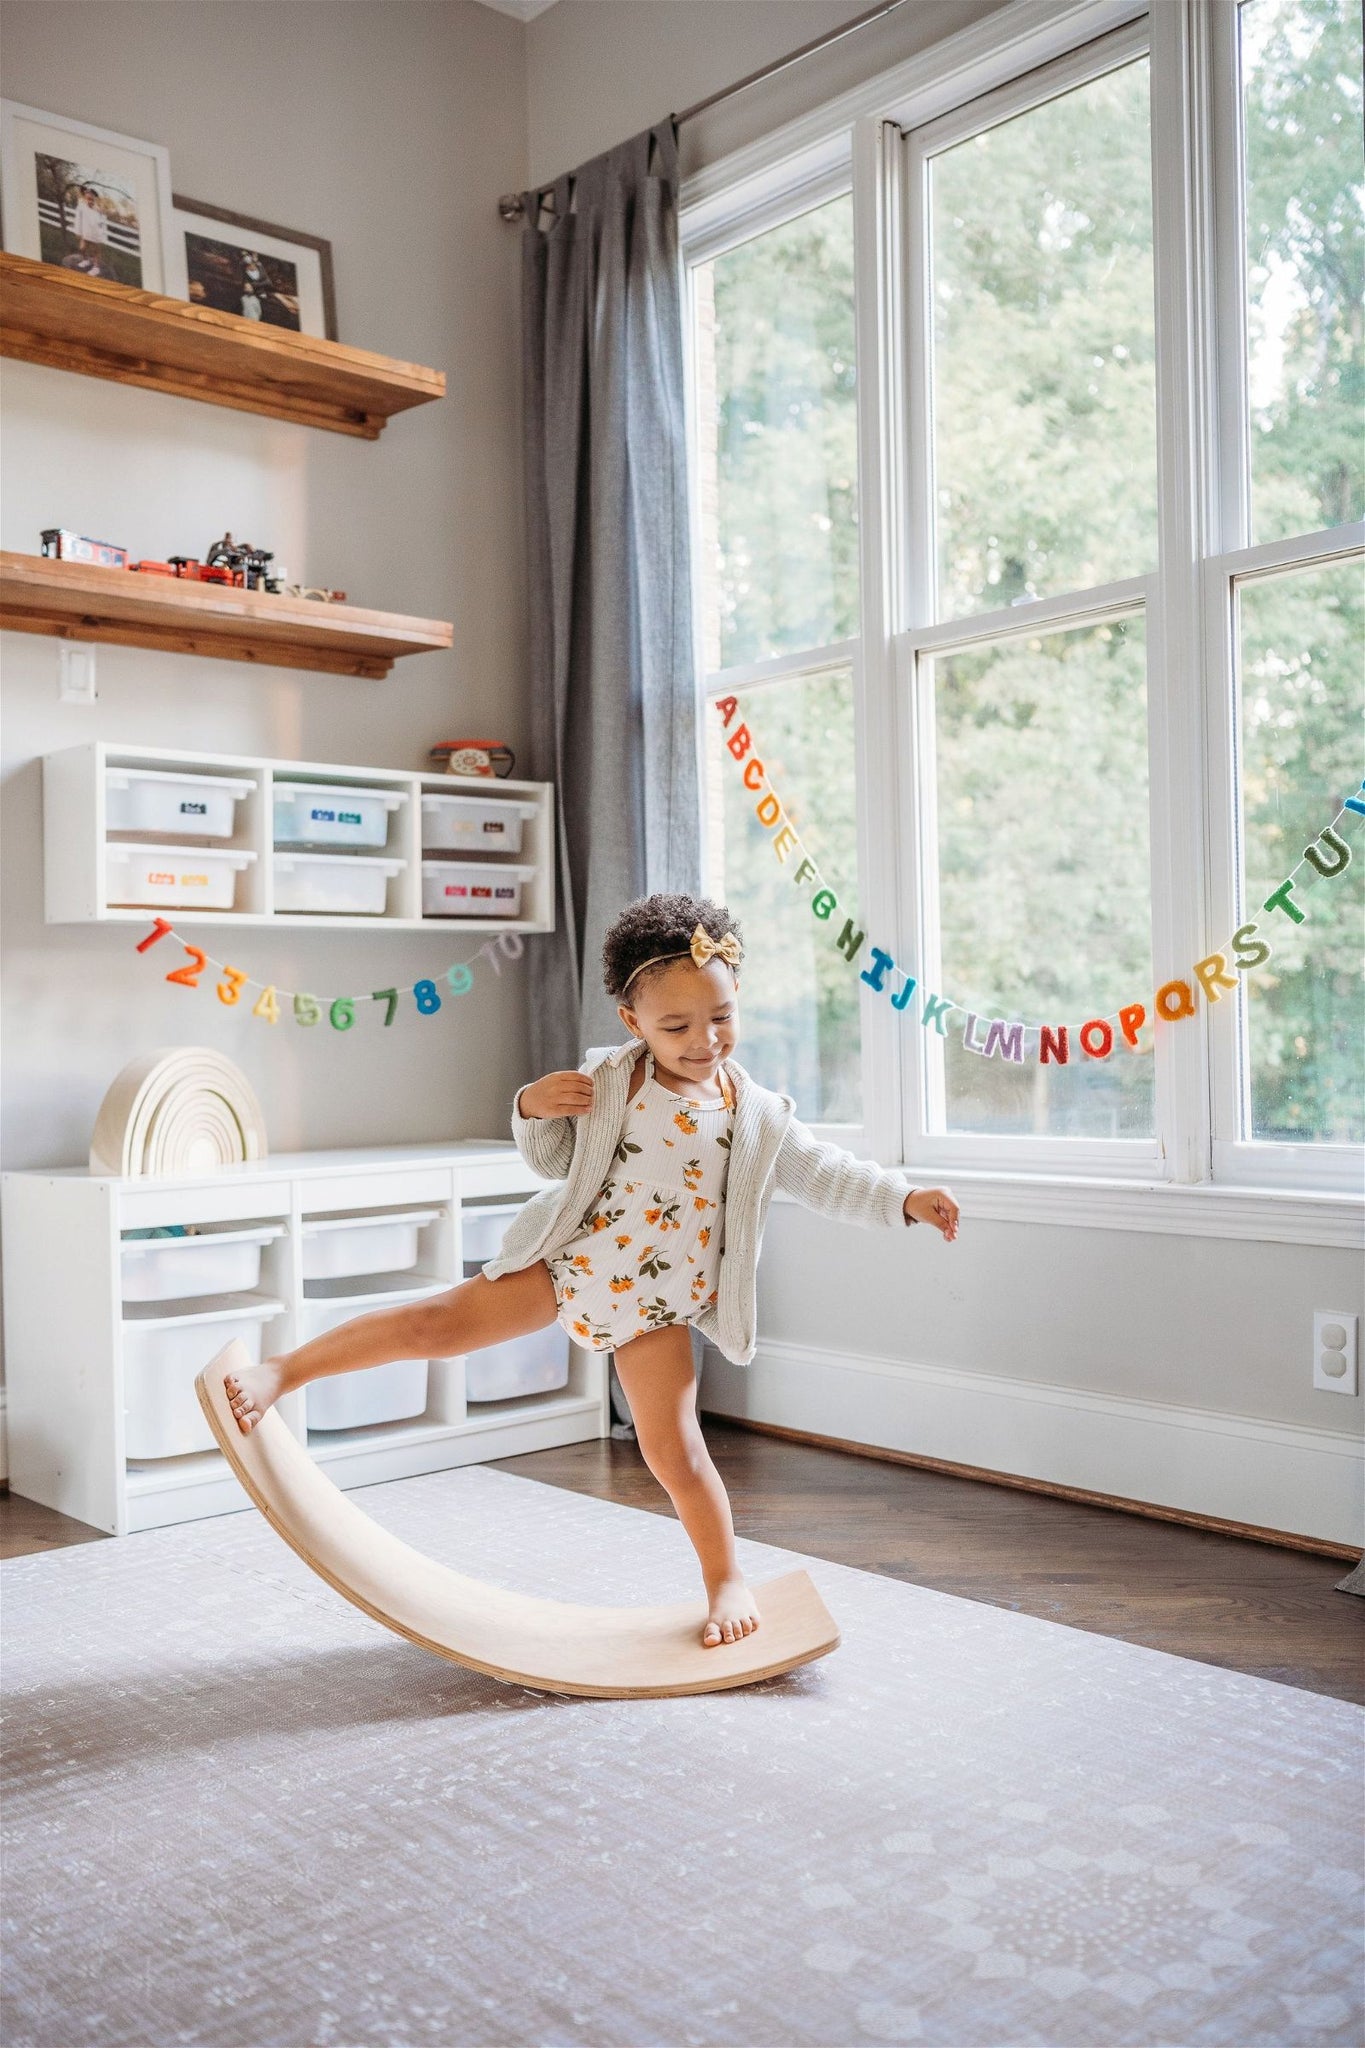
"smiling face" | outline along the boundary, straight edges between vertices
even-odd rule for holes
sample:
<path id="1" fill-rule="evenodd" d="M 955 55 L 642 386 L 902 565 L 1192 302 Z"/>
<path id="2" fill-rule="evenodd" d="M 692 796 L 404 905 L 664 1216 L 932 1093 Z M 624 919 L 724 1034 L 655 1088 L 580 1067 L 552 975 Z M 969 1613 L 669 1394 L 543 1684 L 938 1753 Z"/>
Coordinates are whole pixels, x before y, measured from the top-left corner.
<path id="1" fill-rule="evenodd" d="M 721 1062 L 729 1057 L 738 1041 L 738 987 L 731 969 L 723 960 L 713 959 L 701 968 L 685 956 L 642 975 L 632 994 L 632 1002 L 618 1005 L 618 1013 L 630 1035 L 646 1040 L 661 1076 L 710 1092 L 718 1088 L 717 1075 Z"/>

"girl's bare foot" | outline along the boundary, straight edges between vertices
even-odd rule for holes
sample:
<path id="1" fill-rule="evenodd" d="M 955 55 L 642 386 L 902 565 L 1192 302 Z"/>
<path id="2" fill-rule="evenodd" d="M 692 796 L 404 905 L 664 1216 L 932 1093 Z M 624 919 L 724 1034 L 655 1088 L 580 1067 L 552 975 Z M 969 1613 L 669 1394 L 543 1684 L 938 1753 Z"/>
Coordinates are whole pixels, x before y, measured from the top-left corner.
<path id="1" fill-rule="evenodd" d="M 267 1359 L 238 1373 L 227 1373 L 224 1378 L 224 1388 L 241 1432 L 248 1435 L 284 1389 L 284 1375 L 281 1360 Z"/>
<path id="2" fill-rule="evenodd" d="M 741 1576 L 722 1580 L 710 1594 L 708 1618 L 703 1631 L 703 1647 L 716 1647 L 722 1642 L 738 1642 L 759 1627 L 760 1617 L 756 1602 Z"/>

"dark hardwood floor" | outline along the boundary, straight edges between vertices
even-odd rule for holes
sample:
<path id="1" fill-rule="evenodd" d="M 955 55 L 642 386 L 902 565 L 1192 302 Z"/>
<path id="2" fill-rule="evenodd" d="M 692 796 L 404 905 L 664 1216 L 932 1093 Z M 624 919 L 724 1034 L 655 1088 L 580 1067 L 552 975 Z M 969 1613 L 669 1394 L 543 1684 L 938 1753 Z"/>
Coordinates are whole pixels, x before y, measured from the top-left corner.
<path id="1" fill-rule="evenodd" d="M 1365 1602 L 1333 1589 L 1351 1567 L 1340 1560 L 765 1435 L 708 1415 L 704 1433 L 731 1498 L 738 1535 L 1341 1699 L 1365 1704 Z M 674 1511 L 631 1442 L 608 1439 L 497 1461 L 496 1469 L 671 1517 Z M 96 1531 L 12 1495 L 0 1497 L 0 1558 L 101 1538 Z"/>

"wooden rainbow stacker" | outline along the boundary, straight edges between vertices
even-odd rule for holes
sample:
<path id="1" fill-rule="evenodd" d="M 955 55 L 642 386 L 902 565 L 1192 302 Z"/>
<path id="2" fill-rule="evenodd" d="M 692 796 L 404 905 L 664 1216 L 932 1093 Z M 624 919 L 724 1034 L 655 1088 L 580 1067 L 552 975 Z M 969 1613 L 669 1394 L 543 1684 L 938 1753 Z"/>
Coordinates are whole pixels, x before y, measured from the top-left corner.
<path id="1" fill-rule="evenodd" d="M 761 1626 L 740 1642 L 703 1649 L 704 1600 L 627 1608 L 579 1606 L 492 1587 L 431 1560 L 380 1527 L 331 1482 L 272 1408 L 248 1435 L 240 1431 L 227 1400 L 223 1378 L 250 1365 L 244 1347 L 234 1341 L 197 1375 L 196 1391 L 217 1442 L 253 1503 L 304 1562 L 345 1598 L 391 1630 L 448 1660 L 512 1683 L 550 1692 L 616 1698 L 664 1697 L 723 1690 L 764 1680 L 826 1655 L 840 1644 L 839 1630 L 807 1572 L 795 1569 L 757 1586 Z"/>

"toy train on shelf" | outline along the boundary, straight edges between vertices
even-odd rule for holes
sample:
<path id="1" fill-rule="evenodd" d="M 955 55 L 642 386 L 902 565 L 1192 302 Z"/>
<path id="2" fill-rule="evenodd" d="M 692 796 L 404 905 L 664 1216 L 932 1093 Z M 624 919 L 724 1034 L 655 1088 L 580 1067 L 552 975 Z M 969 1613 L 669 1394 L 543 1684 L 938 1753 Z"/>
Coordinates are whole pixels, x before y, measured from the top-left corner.
<path id="1" fill-rule="evenodd" d="M 128 549 L 58 528 L 41 531 L 42 555 L 49 558 L 125 569 L 138 573 L 270 593 L 300 596 L 326 602 L 345 603 L 346 591 L 289 583 L 287 569 L 275 562 L 273 553 L 233 539 L 230 532 L 211 545 L 203 559 L 175 555 L 164 561 L 148 560 L 130 561 Z"/>

